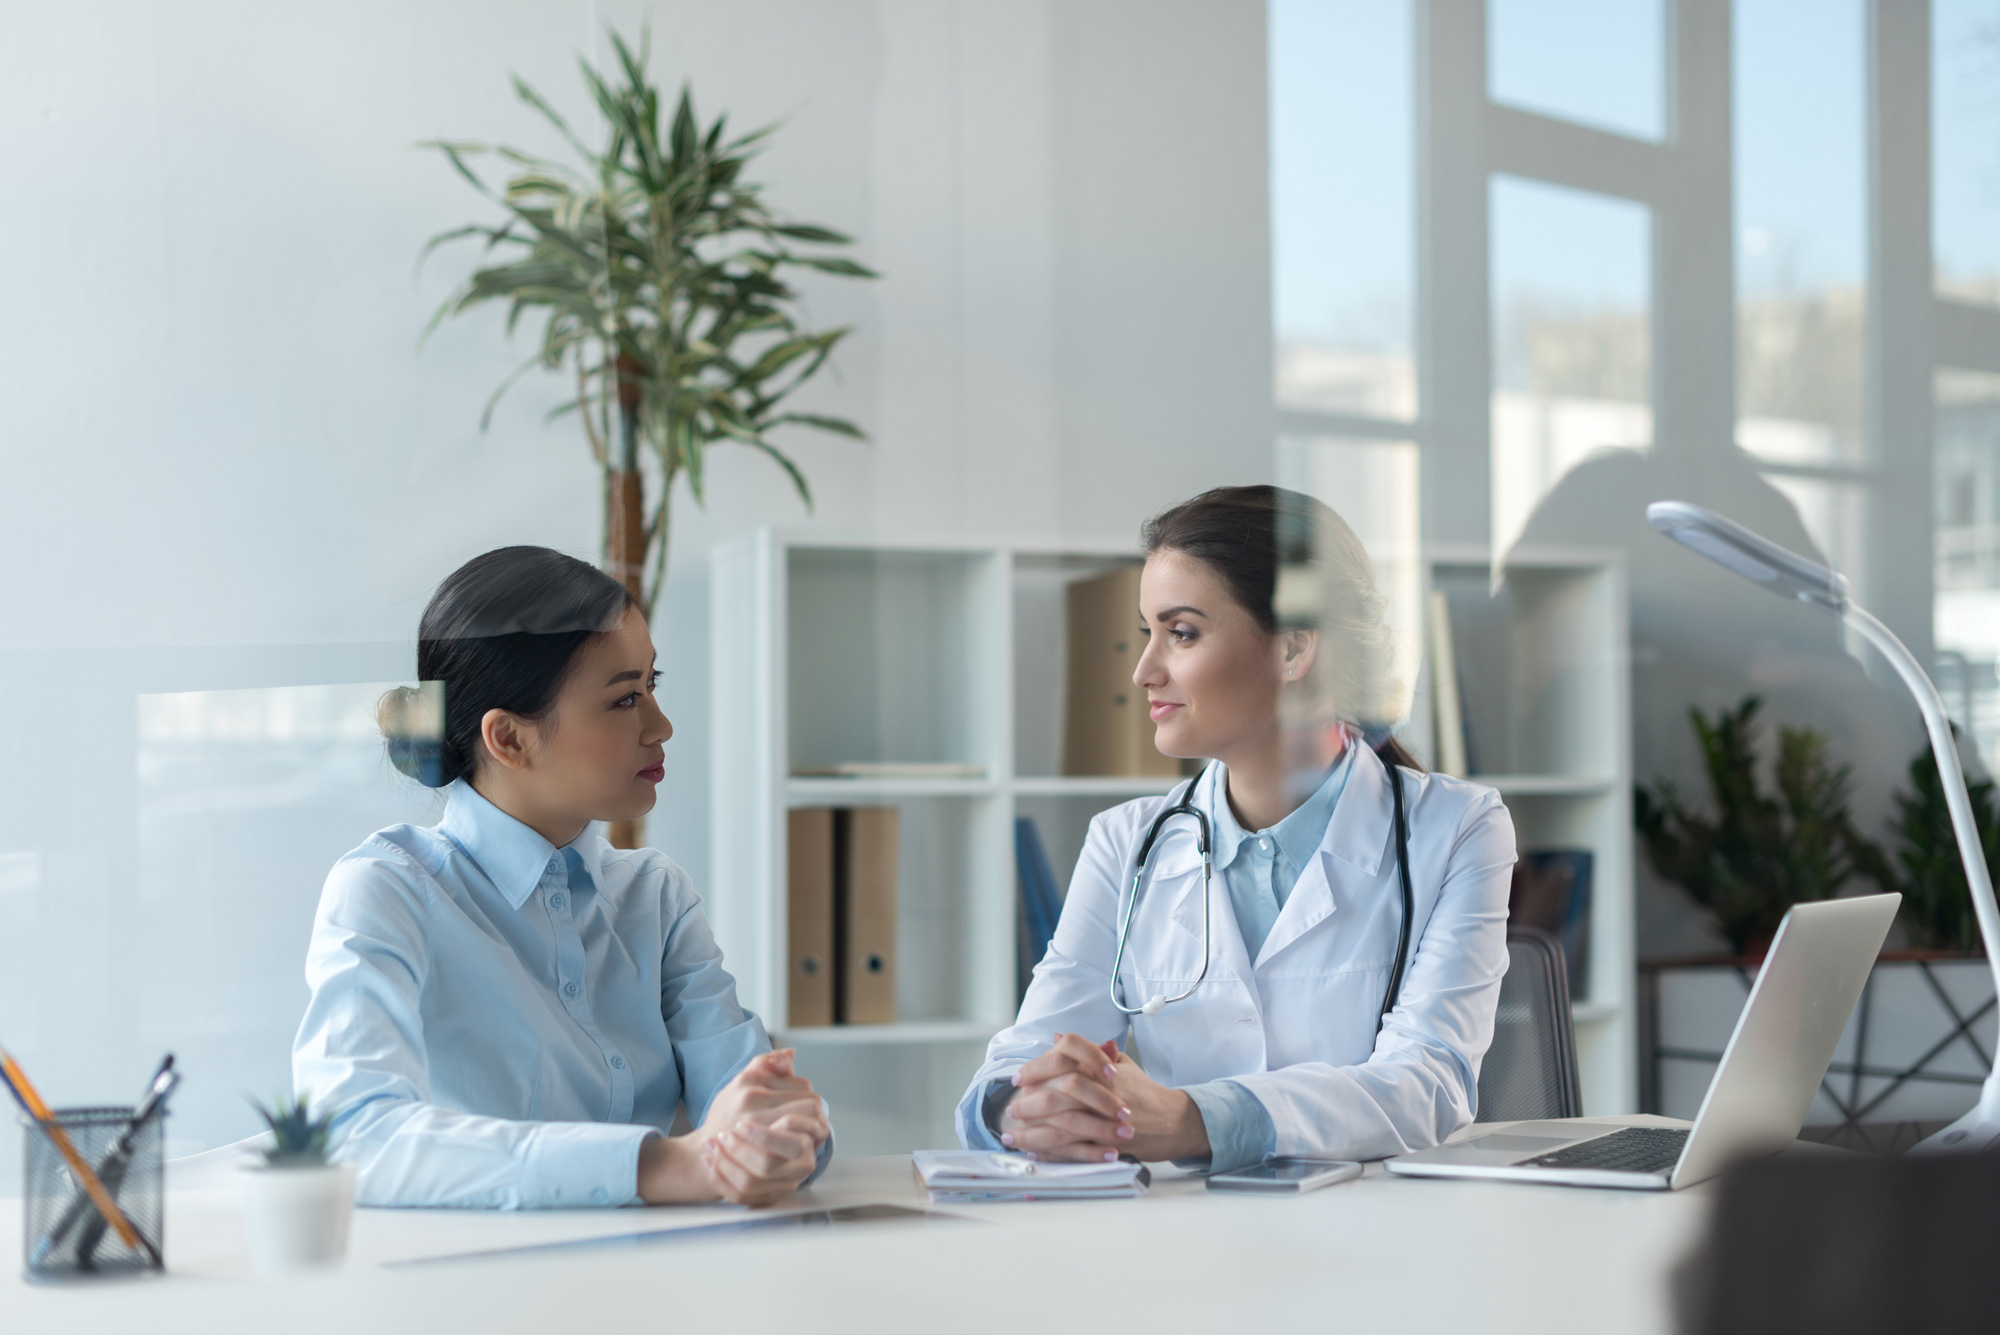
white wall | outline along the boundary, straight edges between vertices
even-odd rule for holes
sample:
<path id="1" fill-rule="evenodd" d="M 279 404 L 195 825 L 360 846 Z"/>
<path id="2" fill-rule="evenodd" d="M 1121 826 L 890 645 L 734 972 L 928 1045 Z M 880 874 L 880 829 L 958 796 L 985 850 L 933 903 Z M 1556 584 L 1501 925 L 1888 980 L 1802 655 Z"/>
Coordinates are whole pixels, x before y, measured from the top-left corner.
<path id="1" fill-rule="evenodd" d="M 1271 463 L 1262 6 L 1096 0 L 733 0 L 728 5 L 536 3 L 157 4 L 84 1 L 8 7 L 0 47 L 0 254 L 0 688 L 12 705 L 0 785 L 0 1034 L 58 1103 L 129 1099 L 165 1041 L 194 1054 L 176 1137 L 209 1144 L 252 1129 L 240 1095 L 278 1089 L 303 992 L 296 967 L 323 866 L 375 819 L 304 805 L 254 828 L 212 820 L 186 866 L 142 867 L 172 847 L 138 833 L 138 696 L 152 692 L 391 680 L 410 672 L 412 626 L 435 581 L 473 553 L 512 541 L 596 554 L 597 480 L 574 426 L 540 422 L 560 387 L 531 377 L 478 433 L 484 395 L 520 355 L 491 316 L 458 321 L 417 349 L 422 324 L 467 261 L 447 255 L 412 280 L 416 251 L 431 232 L 484 215 L 475 196 L 416 141 L 436 135 L 557 148 L 505 83 L 517 69 L 579 123 L 589 123 L 571 57 L 652 10 L 657 71 L 742 127 L 789 118 L 759 169 L 780 208 L 854 232 L 882 282 L 812 285 L 812 316 L 858 326 L 813 402 L 868 426 L 870 446 L 804 436 L 792 443 L 820 499 L 813 523 L 884 531 L 1022 533 L 1130 540 L 1144 515 L 1203 486 L 1266 479 Z M 714 459 L 709 510 L 678 505 L 673 578 L 656 629 L 678 734 L 651 836 L 701 876 L 706 872 L 706 550 L 755 524 L 807 522 L 777 470 L 727 450 Z M 0 1184 L 19 1170 L 12 1128 L 0 1140 Z M 379 798 L 421 812 L 418 796 L 384 786 Z"/>

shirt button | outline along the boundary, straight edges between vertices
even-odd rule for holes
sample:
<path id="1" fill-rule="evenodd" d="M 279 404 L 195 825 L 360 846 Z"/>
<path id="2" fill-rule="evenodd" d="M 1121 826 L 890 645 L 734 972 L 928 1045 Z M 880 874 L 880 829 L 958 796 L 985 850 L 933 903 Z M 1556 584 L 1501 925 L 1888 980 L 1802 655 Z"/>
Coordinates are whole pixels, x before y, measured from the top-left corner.
<path id="1" fill-rule="evenodd" d="M 550 905 L 553 909 L 560 910 L 564 908 L 565 904 L 565 897 L 559 893 L 550 897 Z"/>
<path id="2" fill-rule="evenodd" d="M 614 1069 L 623 1069 L 625 1065 L 624 1059 L 620 1056 L 614 1055 L 609 1062 Z"/>
<path id="3" fill-rule="evenodd" d="M 578 995 L 579 989 L 578 985 L 573 981 L 564 984 L 563 988 L 564 994 L 572 998 Z"/>
<path id="4" fill-rule="evenodd" d="M 602 1187 L 594 1188 L 591 1194 L 591 1199 L 596 1203 L 602 1204 L 608 1200 L 608 1191 Z"/>
<path id="5" fill-rule="evenodd" d="M 1272 844 L 1270 838 L 1260 838 L 1258 842 L 1258 847 L 1260 851 L 1267 853 L 1271 852 Z"/>

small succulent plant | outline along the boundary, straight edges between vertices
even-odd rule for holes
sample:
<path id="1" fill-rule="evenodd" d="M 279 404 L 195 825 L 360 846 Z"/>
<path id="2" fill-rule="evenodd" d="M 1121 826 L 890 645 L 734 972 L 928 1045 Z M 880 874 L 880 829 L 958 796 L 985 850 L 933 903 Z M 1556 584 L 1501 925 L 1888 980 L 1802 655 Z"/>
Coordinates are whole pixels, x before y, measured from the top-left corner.
<path id="1" fill-rule="evenodd" d="M 332 1123 L 334 1118 L 331 1112 L 315 1116 L 305 1096 L 289 1099 L 280 1096 L 270 1107 L 251 1099 L 252 1105 L 271 1131 L 275 1144 L 263 1151 L 266 1168 L 325 1167 L 333 1141 Z"/>

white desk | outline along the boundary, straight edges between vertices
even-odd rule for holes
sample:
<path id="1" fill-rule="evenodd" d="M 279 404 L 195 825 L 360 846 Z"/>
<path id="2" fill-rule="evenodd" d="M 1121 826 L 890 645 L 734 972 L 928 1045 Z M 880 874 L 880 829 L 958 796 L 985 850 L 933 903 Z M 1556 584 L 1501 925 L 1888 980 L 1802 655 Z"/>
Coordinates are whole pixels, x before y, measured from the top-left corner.
<path id="1" fill-rule="evenodd" d="M 1159 1178 L 1143 1200 L 938 1207 L 974 1223 L 886 1223 L 400 1268 L 384 1262 L 717 1221 L 742 1212 L 708 1208 L 559 1212 L 358 1211 L 344 1269 L 280 1282 L 251 1279 L 241 1220 L 228 1183 L 169 1182 L 166 1277 L 57 1287 L 27 1285 L 20 1277 L 20 1202 L 0 1201 L 0 1330 L 9 1335 L 177 1335 L 199 1331 L 316 1332 L 368 1335 L 407 1330 L 433 1335 L 620 1335 L 626 1331 L 988 1331 L 1067 1330 L 1187 1332 L 1225 1330 L 1622 1332 L 1638 1335 L 1669 1330 L 1664 1276 L 1700 1229 L 1707 1192 L 1635 1193 L 1507 1184 L 1393 1179 L 1374 1166 L 1362 1180 L 1294 1198 L 1208 1193 L 1198 1180 Z M 906 1157 L 838 1160 L 798 1205 L 926 1204 Z M 1654 1117 L 1603 1120 L 1684 1126 Z"/>

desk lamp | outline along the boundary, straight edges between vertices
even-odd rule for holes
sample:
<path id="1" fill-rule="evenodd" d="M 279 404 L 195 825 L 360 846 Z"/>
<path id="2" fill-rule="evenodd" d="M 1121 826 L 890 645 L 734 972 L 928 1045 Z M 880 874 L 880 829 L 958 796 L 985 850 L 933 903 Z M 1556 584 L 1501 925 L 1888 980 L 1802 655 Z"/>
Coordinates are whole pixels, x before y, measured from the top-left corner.
<path id="1" fill-rule="evenodd" d="M 2000 916 L 1948 717 L 1938 690 L 1909 651 L 1883 623 L 1852 600 L 1847 579 L 1826 567 L 1809 561 L 1726 518 L 1687 502 L 1661 501 L 1647 506 L 1647 520 L 1656 530 L 1777 595 L 1815 606 L 1839 618 L 1884 656 L 1913 695 L 1926 726 L 1966 874 L 1975 915 L 1995 979 L 1996 991 L 2000 988 Z M 2000 1141 L 2000 1065 L 1986 1077 L 1977 1106 L 1961 1118 L 1911 1149 L 1912 1154 L 1984 1149 Z"/>

